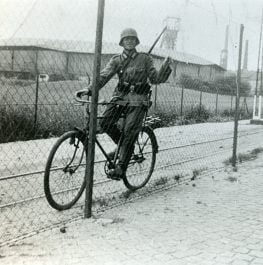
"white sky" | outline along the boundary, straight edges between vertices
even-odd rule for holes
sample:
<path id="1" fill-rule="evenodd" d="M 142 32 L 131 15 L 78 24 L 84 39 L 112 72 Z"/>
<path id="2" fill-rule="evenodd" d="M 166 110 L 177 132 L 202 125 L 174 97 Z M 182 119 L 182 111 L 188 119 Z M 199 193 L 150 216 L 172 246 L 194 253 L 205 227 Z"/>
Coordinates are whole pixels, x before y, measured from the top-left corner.
<path id="1" fill-rule="evenodd" d="M 230 22 L 229 55 L 229 66 L 232 70 L 237 68 L 240 23 L 245 25 L 243 51 L 245 44 L 245 40 L 249 39 L 249 70 L 257 69 L 257 61 L 261 15 L 263 4 L 263 0 L 105 0 L 105 11 L 103 41 L 118 43 L 120 31 L 126 27 L 134 27 L 138 32 L 142 45 L 151 45 L 162 29 L 164 19 L 168 16 L 177 16 L 181 18 L 181 26 L 178 38 L 177 50 L 200 56 L 215 63 L 219 63 L 220 53 L 224 46 L 226 24 Z M 0 0 L 0 38 L 66 39 L 95 41 L 97 6 L 98 0 Z"/>

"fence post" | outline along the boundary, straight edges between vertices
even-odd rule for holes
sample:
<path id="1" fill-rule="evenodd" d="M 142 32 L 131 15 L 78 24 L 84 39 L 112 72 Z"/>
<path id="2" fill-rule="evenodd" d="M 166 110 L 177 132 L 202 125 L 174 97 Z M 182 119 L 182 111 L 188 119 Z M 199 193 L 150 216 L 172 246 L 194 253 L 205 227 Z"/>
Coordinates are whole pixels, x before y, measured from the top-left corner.
<path id="1" fill-rule="evenodd" d="M 230 108 L 230 115 L 232 112 L 232 106 L 233 102 L 232 104 L 233 99 L 233 95 L 231 93 L 231 97 Z"/>
<path id="2" fill-rule="evenodd" d="M 218 109 L 218 90 L 217 88 L 216 95 L 216 106 L 215 115 L 217 115 Z"/>
<path id="3" fill-rule="evenodd" d="M 33 127 L 34 126 L 33 130 L 36 135 L 37 119 L 38 119 L 37 115 L 38 117 L 38 105 L 39 89 L 39 80 L 38 63 L 38 50 L 36 50 L 36 60 L 35 64 L 36 80 L 36 87 L 35 98 L 35 102 L 34 119 L 34 123 Z"/>
<path id="4" fill-rule="evenodd" d="M 182 85 L 181 96 L 181 100 L 180 113 L 181 119 L 182 121 L 183 113 L 183 108 L 184 94 L 184 88 Z"/>
<path id="5" fill-rule="evenodd" d="M 232 166 L 235 167 L 236 166 L 237 152 L 237 142 L 238 128 L 239 110 L 240 89 L 241 75 L 241 68 L 242 50 L 243 36 L 244 26 L 242 23 L 240 26 L 240 32 L 239 51 L 238 65 L 237 78 L 236 97 L 235 116 L 234 128 L 233 147 L 232 162 Z"/>
<path id="6" fill-rule="evenodd" d="M 202 91 L 200 91 L 200 95 L 199 108 L 199 119 L 201 115 L 202 101 Z"/>
<path id="7" fill-rule="evenodd" d="M 98 90 L 100 74 L 101 59 L 102 39 L 103 28 L 104 12 L 105 0 L 99 0 L 98 3 L 96 34 L 95 49 L 93 69 L 92 97 L 91 99 L 90 112 L 89 133 L 88 146 L 87 163 L 85 171 L 86 185 L 85 203 L 84 210 L 84 218 L 90 218 L 92 213 L 92 204 L 93 182 L 94 164 L 95 142 L 96 133 L 97 125 L 97 116 Z"/>

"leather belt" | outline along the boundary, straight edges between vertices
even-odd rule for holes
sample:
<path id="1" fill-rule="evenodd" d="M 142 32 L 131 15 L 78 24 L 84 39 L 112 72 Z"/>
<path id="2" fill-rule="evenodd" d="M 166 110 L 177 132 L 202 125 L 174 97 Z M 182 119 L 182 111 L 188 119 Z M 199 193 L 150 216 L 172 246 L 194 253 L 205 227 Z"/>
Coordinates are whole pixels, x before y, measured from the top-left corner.
<path id="1" fill-rule="evenodd" d="M 121 85 L 119 82 L 118 86 L 118 90 L 121 92 L 130 93 L 128 92 L 139 94 L 148 94 L 150 90 L 151 86 L 147 83 L 144 83 L 140 82 L 133 84 L 131 84 L 127 82 L 123 82 Z"/>

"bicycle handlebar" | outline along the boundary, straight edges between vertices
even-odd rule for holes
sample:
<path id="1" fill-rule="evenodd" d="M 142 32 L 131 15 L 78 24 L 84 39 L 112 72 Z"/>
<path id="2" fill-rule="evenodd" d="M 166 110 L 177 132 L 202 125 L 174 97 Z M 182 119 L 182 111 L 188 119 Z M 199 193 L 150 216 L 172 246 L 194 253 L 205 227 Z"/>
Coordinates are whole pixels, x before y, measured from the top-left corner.
<path id="1" fill-rule="evenodd" d="M 75 94 L 74 99 L 78 102 L 80 103 L 91 104 L 91 100 L 89 98 L 91 97 L 87 94 L 88 92 L 88 90 L 86 89 L 81 89 L 83 90 L 79 90 L 75 92 Z M 107 105 L 111 103 L 109 102 L 108 102 L 104 99 L 103 99 L 98 102 L 98 105 Z M 86 99 L 82 99 L 83 96 L 87 96 L 87 101 Z"/>
<path id="2" fill-rule="evenodd" d="M 83 90 L 79 90 L 75 92 L 74 99 L 75 100 L 80 103 L 84 103 L 88 104 L 92 102 L 89 99 L 90 96 L 89 96 L 86 94 L 88 90 L 86 89 L 81 89 Z M 87 96 L 87 100 L 82 99 L 83 96 L 87 95 L 85 96 Z"/>

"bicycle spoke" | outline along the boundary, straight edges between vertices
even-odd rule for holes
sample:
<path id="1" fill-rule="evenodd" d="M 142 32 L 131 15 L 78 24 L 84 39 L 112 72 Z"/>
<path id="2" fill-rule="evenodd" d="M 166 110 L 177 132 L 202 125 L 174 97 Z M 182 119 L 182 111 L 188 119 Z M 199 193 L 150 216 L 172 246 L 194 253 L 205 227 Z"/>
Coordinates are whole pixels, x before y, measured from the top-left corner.
<path id="1" fill-rule="evenodd" d="M 83 144 L 78 137 L 78 134 L 75 130 L 70 132 L 66 133 L 58 139 L 57 143 L 54 146 L 50 153 L 46 167 L 44 180 L 46 196 L 51 206 L 59 210 L 63 210 L 72 207 L 80 197 L 85 185 L 84 184 L 85 180 L 84 180 L 86 160 L 86 152 L 85 148 Z"/>

